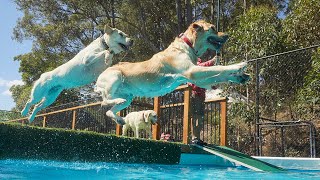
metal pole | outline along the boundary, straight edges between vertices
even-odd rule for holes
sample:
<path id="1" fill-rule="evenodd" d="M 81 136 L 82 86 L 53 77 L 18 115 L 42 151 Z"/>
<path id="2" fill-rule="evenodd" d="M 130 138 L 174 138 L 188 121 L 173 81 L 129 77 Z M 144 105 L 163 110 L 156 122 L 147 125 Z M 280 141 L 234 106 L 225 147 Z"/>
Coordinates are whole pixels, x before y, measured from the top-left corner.
<path id="1" fill-rule="evenodd" d="M 220 12 L 220 0 L 217 0 L 217 15 L 216 28 L 218 32 L 219 30 L 219 26 Z"/>
<path id="2" fill-rule="evenodd" d="M 256 61 L 256 103 L 255 112 L 256 110 L 255 118 L 256 134 L 256 146 L 257 146 L 256 150 L 256 154 L 259 155 L 260 153 L 260 149 L 258 145 L 258 143 L 259 145 L 261 140 L 260 138 L 260 134 L 259 130 L 260 132 L 259 125 L 259 115 L 260 117 L 259 108 L 259 63 L 260 62 Z"/>
<path id="3" fill-rule="evenodd" d="M 284 128 L 285 127 L 281 126 L 281 137 L 282 151 L 282 157 L 285 157 L 285 153 L 284 140 Z"/>
<path id="4" fill-rule="evenodd" d="M 262 141 L 258 141 L 257 148 L 256 147 L 258 154 L 256 155 L 262 156 Z M 258 137 L 262 139 L 263 138 L 262 135 L 262 127 L 257 127 L 260 129 L 258 130 L 259 134 Z M 260 152 L 259 150 L 260 148 Z"/>
<path id="5" fill-rule="evenodd" d="M 218 33 L 219 31 L 219 26 L 220 12 L 220 0 L 217 0 L 217 14 L 216 29 Z M 220 51 L 217 50 L 216 52 L 216 56 L 220 56 Z M 218 60 L 219 64 L 217 62 L 216 65 L 220 65 L 221 61 L 220 63 Z"/>
<path id="6" fill-rule="evenodd" d="M 309 128 L 310 132 L 309 136 L 310 148 L 310 154 L 311 158 L 314 158 L 313 143 L 313 137 L 312 128 L 310 124 L 309 123 Z"/>

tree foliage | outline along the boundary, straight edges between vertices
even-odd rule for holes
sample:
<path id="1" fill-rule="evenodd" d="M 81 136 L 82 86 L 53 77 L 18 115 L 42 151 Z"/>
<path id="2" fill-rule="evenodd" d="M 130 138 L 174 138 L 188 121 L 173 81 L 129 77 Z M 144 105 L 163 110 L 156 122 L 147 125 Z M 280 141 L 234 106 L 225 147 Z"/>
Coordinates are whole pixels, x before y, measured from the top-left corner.
<path id="1" fill-rule="evenodd" d="M 264 55 L 271 54 L 277 52 L 280 42 L 280 21 L 277 15 L 276 9 L 265 6 L 260 6 L 258 7 L 251 7 L 246 13 L 242 15 L 237 18 L 237 24 L 229 30 L 230 36 L 228 52 L 234 56 L 236 56 L 243 60 L 244 59 L 249 58 L 260 57 Z"/>
<path id="2" fill-rule="evenodd" d="M 283 30 L 285 38 L 286 43 L 291 46 L 296 48 L 299 47 L 305 47 L 313 45 L 316 45 L 320 43 L 320 15 L 319 11 L 320 7 L 320 1 L 316 0 L 294 0 L 292 3 L 290 12 L 284 20 L 283 25 Z"/>

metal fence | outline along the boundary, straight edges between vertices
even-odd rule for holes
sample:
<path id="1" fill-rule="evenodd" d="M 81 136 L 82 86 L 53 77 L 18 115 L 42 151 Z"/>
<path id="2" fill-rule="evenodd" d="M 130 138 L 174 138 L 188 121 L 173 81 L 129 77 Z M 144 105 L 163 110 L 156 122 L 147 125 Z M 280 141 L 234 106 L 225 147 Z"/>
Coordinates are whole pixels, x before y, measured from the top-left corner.
<path id="1" fill-rule="evenodd" d="M 183 122 L 184 114 L 184 105 L 185 87 L 181 88 L 179 88 L 173 92 L 168 94 L 164 96 L 159 99 L 160 108 L 160 112 L 161 116 L 159 118 L 159 124 L 161 128 L 161 133 L 169 134 L 173 137 L 175 141 L 180 142 L 184 141 L 183 140 L 183 126 L 184 120 Z"/>
<path id="2" fill-rule="evenodd" d="M 10 111 L 4 110 L 0 110 L 0 122 L 2 122 L 14 119 L 20 118 L 21 116 L 20 112 Z"/>
<path id="3" fill-rule="evenodd" d="M 231 142 L 233 148 L 254 155 L 285 156 L 290 156 L 315 157 L 315 153 L 318 146 L 314 145 L 319 136 L 315 131 L 320 124 L 320 88 L 319 75 L 320 50 L 319 45 L 309 47 L 285 52 L 273 55 L 249 60 L 249 71 L 252 77 L 252 81 L 248 83 L 246 88 L 242 87 L 236 90 L 248 98 L 242 103 L 234 104 L 231 106 L 238 106 L 238 108 L 233 107 L 228 109 L 238 112 L 227 112 L 235 119 L 230 119 L 231 124 L 234 123 L 234 132 L 229 131 L 231 139 L 238 142 Z M 312 131 L 314 138 L 310 136 L 311 129 L 305 123 L 307 122 L 315 126 Z M 290 122 L 295 125 L 282 125 L 283 122 Z M 267 119 L 273 121 L 266 124 L 262 119 Z M 231 115 L 237 113 L 238 117 Z"/>
<path id="4" fill-rule="evenodd" d="M 316 129 L 313 123 L 309 121 L 285 121 L 277 122 L 267 119 L 261 118 L 264 122 L 258 123 L 260 140 L 259 143 L 259 150 L 260 156 L 279 156 L 286 157 L 290 156 L 295 157 L 305 157 L 309 156 L 315 159 L 316 155 L 316 138 L 315 140 L 316 133 Z M 297 148 L 300 151 L 296 151 Z"/>

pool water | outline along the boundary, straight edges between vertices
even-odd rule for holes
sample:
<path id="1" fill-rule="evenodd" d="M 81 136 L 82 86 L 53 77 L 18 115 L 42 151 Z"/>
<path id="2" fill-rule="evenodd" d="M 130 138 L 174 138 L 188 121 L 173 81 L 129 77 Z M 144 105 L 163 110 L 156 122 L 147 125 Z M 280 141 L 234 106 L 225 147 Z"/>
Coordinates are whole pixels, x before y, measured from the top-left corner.
<path id="1" fill-rule="evenodd" d="M 280 179 L 316 179 L 320 178 L 320 171 L 296 170 L 290 170 L 287 172 L 279 173 L 261 172 L 257 172 L 241 167 L 231 168 L 202 165 L 194 165 L 190 166 L 184 165 L 165 165 L 143 164 L 103 163 L 105 162 L 97 163 L 63 162 L 55 161 L 22 160 L 15 160 L 10 159 L 6 160 L 0 160 L 0 179 L 47 179 L 45 180 L 54 179 L 132 179 L 273 179 L 271 180 Z"/>

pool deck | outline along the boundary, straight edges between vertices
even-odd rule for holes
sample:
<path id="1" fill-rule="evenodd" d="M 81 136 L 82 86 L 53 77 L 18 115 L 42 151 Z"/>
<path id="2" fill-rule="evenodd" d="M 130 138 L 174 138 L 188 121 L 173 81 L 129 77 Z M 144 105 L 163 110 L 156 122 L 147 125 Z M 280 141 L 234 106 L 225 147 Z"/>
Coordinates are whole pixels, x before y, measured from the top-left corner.
<path id="1" fill-rule="evenodd" d="M 206 152 L 191 146 L 185 145 L 183 146 L 182 147 L 182 153 L 180 159 L 180 164 L 185 165 L 208 165 L 226 167 L 231 167 L 242 166 L 240 165 L 223 158 Z M 320 158 L 311 158 L 289 157 L 275 157 L 255 156 L 251 156 L 254 158 L 282 168 L 284 169 L 288 169 L 311 170 L 320 170 Z"/>
<path id="2" fill-rule="evenodd" d="M 255 158 L 266 162 L 279 167 L 286 169 L 312 170 L 320 170 L 320 158 L 301 158 L 279 157 L 266 157 L 252 156 Z M 238 165 L 218 156 L 214 155 L 204 154 L 196 154 L 182 153 L 180 158 L 180 164 L 185 165 L 208 165 L 226 167 L 233 167 L 240 166 Z"/>
<path id="3" fill-rule="evenodd" d="M 311 158 L 293 157 L 275 157 L 257 156 L 253 156 L 253 157 L 258 159 L 269 163 L 286 169 L 294 169 L 313 170 L 320 170 L 320 158 Z"/>

